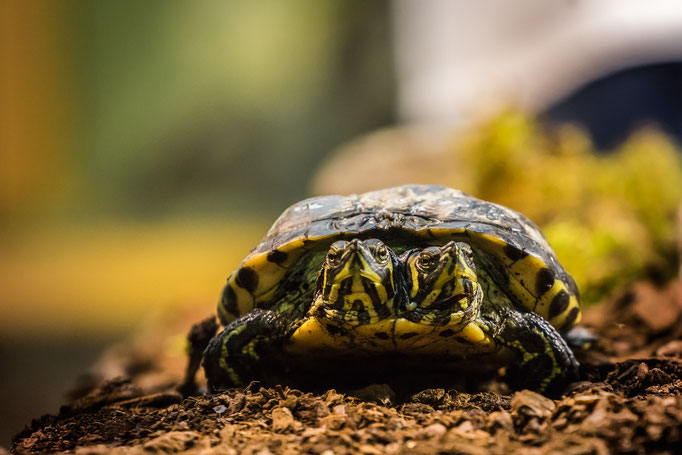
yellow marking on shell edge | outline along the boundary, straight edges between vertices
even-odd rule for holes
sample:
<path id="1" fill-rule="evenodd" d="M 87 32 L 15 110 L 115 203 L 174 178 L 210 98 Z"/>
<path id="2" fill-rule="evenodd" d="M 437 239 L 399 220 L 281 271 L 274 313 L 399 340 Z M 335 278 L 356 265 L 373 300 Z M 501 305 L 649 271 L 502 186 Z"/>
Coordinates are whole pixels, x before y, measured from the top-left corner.
<path id="1" fill-rule="evenodd" d="M 463 357 L 478 353 L 491 353 L 499 350 L 500 346 L 474 322 L 463 325 L 458 322 L 444 326 L 431 326 L 402 319 L 386 319 L 370 324 L 355 327 L 345 335 L 337 334 L 333 335 L 315 318 L 310 318 L 301 325 L 292 336 L 286 349 L 296 354 L 329 356 L 337 352 L 346 354 L 351 352 L 355 355 L 369 355 L 390 352 L 399 352 L 416 355 L 423 354 Z M 449 330 L 456 333 L 449 336 L 440 336 L 441 333 Z M 412 335 L 408 338 L 400 339 L 401 335 Z M 377 333 L 384 333 L 383 337 L 377 337 Z"/>
<path id="2" fill-rule="evenodd" d="M 513 277 L 509 277 L 509 288 L 512 292 L 523 305 L 525 307 L 532 311 L 534 310 L 537 299 L 529 292 L 527 288 L 520 283 L 519 280 Z"/>
<path id="3" fill-rule="evenodd" d="M 436 227 L 431 227 L 433 228 L 429 228 L 413 231 L 419 236 L 430 240 L 436 245 L 442 245 L 442 239 L 453 238 L 457 237 L 461 241 L 466 241 L 468 237 L 465 233 L 465 229 L 444 229 Z M 434 242 L 434 238 L 441 239 Z"/>
<path id="4" fill-rule="evenodd" d="M 266 301 L 270 300 L 275 297 L 274 296 L 278 286 L 274 286 L 274 287 L 265 293 L 261 295 L 257 298 L 257 302 Z"/>
<path id="5" fill-rule="evenodd" d="M 382 352 L 393 351 L 395 350 L 395 346 L 393 338 L 393 333 L 395 322 L 393 319 L 385 319 L 372 323 L 359 326 L 353 330 L 353 335 L 357 343 L 358 342 L 366 349 L 372 352 Z M 387 333 L 387 338 L 383 339 L 376 337 L 376 333 Z"/>
<path id="6" fill-rule="evenodd" d="M 558 280 L 555 280 L 553 286 L 538 300 L 535 312 L 549 321 L 549 312 L 551 303 L 554 298 L 559 292 L 564 291 L 570 295 L 570 291 L 566 288 L 564 284 Z M 565 311 L 551 319 L 550 323 L 556 327 L 553 321 L 563 320 L 566 313 Z M 570 297 L 575 300 L 574 296 Z"/>
<path id="7" fill-rule="evenodd" d="M 333 239 L 341 236 L 336 233 L 333 234 L 307 238 L 298 238 L 294 239 L 283 245 L 278 246 L 277 250 L 287 253 L 305 251 L 304 246 L 305 242 L 318 242 L 322 240 L 329 239 Z M 287 259 L 286 263 L 290 264 L 295 261 Z"/>
<path id="8" fill-rule="evenodd" d="M 551 319 L 550 322 L 553 326 L 558 328 L 562 330 L 566 330 L 571 328 L 579 323 L 582 317 L 582 313 L 580 311 L 580 307 L 577 298 L 571 294 L 569 301 L 569 303 L 565 311 Z M 575 320 L 571 325 L 566 326 L 566 318 L 573 308 L 578 308 L 579 312 Z"/>
<path id="9" fill-rule="evenodd" d="M 252 311 L 255 305 L 254 298 L 247 290 L 236 285 L 236 282 L 231 282 L 233 288 L 235 292 L 237 299 L 237 308 L 239 312 L 239 315 L 243 315 Z"/>
<path id="10" fill-rule="evenodd" d="M 535 309 L 537 298 L 529 291 L 534 288 L 535 283 L 533 280 L 532 287 L 526 281 L 537 274 L 534 271 L 545 266 L 543 262 L 534 256 L 530 255 L 515 261 L 508 257 L 504 250 L 508 244 L 500 238 L 486 234 L 470 232 L 472 243 L 494 256 L 496 260 L 501 260 L 507 269 L 509 284 L 509 288 L 525 307 L 532 311 Z M 529 273 L 529 267 L 532 267 L 532 273 Z M 520 283 L 523 279 L 523 285 Z"/>
<path id="11" fill-rule="evenodd" d="M 537 281 L 538 271 L 544 268 L 549 268 L 547 264 L 541 259 L 531 255 L 529 255 L 521 259 L 520 259 L 513 263 L 508 263 L 508 272 L 510 277 L 518 281 L 523 281 L 523 286 L 528 290 L 530 294 L 535 296 L 537 285 Z M 546 299 L 548 291 L 541 296 L 541 298 Z"/>
<path id="12" fill-rule="evenodd" d="M 301 325 L 294 333 L 290 339 L 288 347 L 292 351 L 306 354 L 310 352 L 318 351 L 322 352 L 332 350 L 344 349 L 348 347 L 348 338 L 340 336 L 332 336 L 327 329 L 323 327 L 318 319 L 314 318 L 310 318 Z"/>
<path id="13" fill-rule="evenodd" d="M 279 283 L 289 267 L 307 251 L 303 248 L 305 239 L 314 242 L 337 236 L 329 235 L 306 239 L 298 238 L 278 247 L 278 250 L 288 255 L 285 261 L 278 265 L 267 260 L 267 253 L 250 254 L 240 265 L 237 270 L 248 267 L 258 274 L 259 281 L 254 293 L 255 301 L 249 292 L 237 285 L 236 280 L 236 271 L 232 273 L 228 279 L 228 283 L 233 287 L 237 296 L 237 307 L 241 316 L 253 310 L 255 303 L 267 300 L 272 297 Z M 223 315 L 232 315 L 226 319 L 229 323 L 236 318 L 224 308 Z"/>
<path id="14" fill-rule="evenodd" d="M 572 308 L 578 308 L 578 314 L 573 324 L 573 326 L 574 326 L 580 323 L 582 318 L 582 313 L 580 309 L 580 305 L 576 297 L 575 296 L 571 296 L 571 298 L 569 306 L 569 313 Z"/>
<path id="15" fill-rule="evenodd" d="M 301 238 L 297 238 L 292 240 L 284 245 L 280 245 L 277 249 L 281 251 L 289 253 L 289 252 L 298 250 L 302 250 L 305 242 L 305 239 Z"/>
<path id="16" fill-rule="evenodd" d="M 240 264 L 239 269 L 248 267 L 258 274 L 259 280 L 254 293 L 258 301 L 263 301 L 262 296 L 275 290 L 277 285 L 286 272 L 287 268 L 291 266 L 306 250 L 301 249 L 289 252 L 287 258 L 282 265 L 271 262 L 267 259 L 267 253 L 262 253 L 254 256 L 248 257 Z M 239 287 L 236 283 L 236 275 L 229 280 L 234 283 L 235 288 Z"/>
<path id="17" fill-rule="evenodd" d="M 493 253 L 497 256 L 502 258 L 506 258 L 506 254 L 504 254 L 504 248 L 509 244 L 501 239 L 497 237 L 482 233 L 473 232 L 469 232 L 469 235 L 473 243 L 485 247 L 482 249 Z"/>
<path id="18" fill-rule="evenodd" d="M 473 322 L 467 324 L 462 327 L 461 323 L 449 324 L 445 326 L 426 326 L 399 318 L 396 324 L 396 340 L 397 350 L 414 354 L 445 355 L 456 357 L 466 357 L 470 354 L 490 353 L 498 350 L 498 345 Z M 400 339 L 400 335 L 405 333 L 417 333 L 418 335 L 405 340 Z M 449 336 L 440 336 L 445 331 L 456 332 Z"/>
<path id="19" fill-rule="evenodd" d="M 562 281 L 556 279 L 550 289 L 538 298 L 535 294 L 537 273 L 542 268 L 551 268 L 544 260 L 530 254 L 516 261 L 508 257 L 504 251 L 507 243 L 498 238 L 485 234 L 471 233 L 472 239 L 476 238 L 476 242 L 485 250 L 490 252 L 503 261 L 508 270 L 509 288 L 527 309 L 535 312 L 542 317 L 548 320 L 555 328 L 564 329 L 570 328 L 564 326 L 566 317 L 573 308 L 580 308 L 577 297 L 570 291 Z M 570 297 L 570 302 L 566 310 L 552 319 L 548 319 L 550 306 L 553 299 L 563 289 Z M 579 322 L 581 318 L 580 312 L 574 324 Z"/>

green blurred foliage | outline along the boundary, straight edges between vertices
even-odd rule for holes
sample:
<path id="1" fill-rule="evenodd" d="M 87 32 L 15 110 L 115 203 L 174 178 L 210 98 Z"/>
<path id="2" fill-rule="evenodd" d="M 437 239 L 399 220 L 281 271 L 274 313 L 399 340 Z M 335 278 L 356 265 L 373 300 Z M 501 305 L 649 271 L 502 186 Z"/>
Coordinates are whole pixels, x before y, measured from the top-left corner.
<path id="1" fill-rule="evenodd" d="M 470 133 L 457 145 L 457 154 L 462 165 L 471 170 L 466 181 L 458 185 L 479 197 L 509 206 L 525 214 L 541 227 L 561 262 L 576 280 L 586 303 L 594 303 L 616 288 L 647 276 L 664 279 L 677 272 L 676 235 L 676 214 L 682 198 L 682 164 L 679 151 L 669 138 L 655 128 L 646 128 L 636 132 L 616 150 L 600 154 L 585 133 L 575 126 L 567 125 L 550 128 L 519 112 L 509 111 Z"/>
<path id="2" fill-rule="evenodd" d="M 250 1 L 243 0 L 190 2 L 174 0 L 136 2 L 124 0 L 113 2 L 74 2 L 71 7 L 81 113 L 78 131 L 83 147 L 74 161 L 82 178 L 80 206 L 145 215 L 187 210 L 198 213 L 230 213 L 259 210 L 275 214 L 281 207 L 305 196 L 307 182 L 320 161 L 332 148 L 356 135 L 392 122 L 394 90 L 387 1 L 368 2 L 340 0 Z"/>

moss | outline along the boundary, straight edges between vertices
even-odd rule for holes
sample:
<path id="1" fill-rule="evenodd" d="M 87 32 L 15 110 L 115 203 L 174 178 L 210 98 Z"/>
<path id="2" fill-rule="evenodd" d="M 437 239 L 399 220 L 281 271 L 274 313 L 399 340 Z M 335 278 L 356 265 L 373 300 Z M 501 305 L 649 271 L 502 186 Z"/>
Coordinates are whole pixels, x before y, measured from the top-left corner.
<path id="1" fill-rule="evenodd" d="M 509 111 L 491 121 L 468 132 L 456 146 L 458 161 L 469 170 L 469 180 L 452 184 L 478 197 L 506 205 L 525 214 L 540 226 L 555 250 L 560 261 L 577 281 L 586 303 L 594 302 L 617 287 L 645 276 L 655 269 L 663 277 L 676 273 L 675 250 L 675 214 L 682 198 L 682 164 L 679 151 L 667 136 L 651 127 L 637 131 L 617 149 L 605 154 L 599 154 L 586 133 L 572 125 L 550 128 L 516 111 Z"/>

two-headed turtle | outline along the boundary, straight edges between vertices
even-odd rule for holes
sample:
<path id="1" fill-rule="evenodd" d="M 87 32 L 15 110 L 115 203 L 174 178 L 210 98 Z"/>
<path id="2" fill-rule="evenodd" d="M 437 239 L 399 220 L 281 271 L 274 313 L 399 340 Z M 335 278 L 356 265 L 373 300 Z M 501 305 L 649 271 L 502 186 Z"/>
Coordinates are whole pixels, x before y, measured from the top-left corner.
<path id="1" fill-rule="evenodd" d="M 435 372 L 452 364 L 508 366 L 514 371 L 515 385 L 540 391 L 557 390 L 576 377 L 578 364 L 560 333 L 572 327 L 580 318 L 578 291 L 572 278 L 562 268 L 544 237 L 530 220 L 509 208 L 474 198 L 454 189 L 429 185 L 404 185 L 358 195 L 314 197 L 293 205 L 280 216 L 260 243 L 228 278 L 217 312 L 225 328 L 210 342 L 203 359 L 210 392 L 247 384 L 253 380 L 266 380 L 271 363 L 292 356 L 310 363 L 320 359 L 383 359 L 406 364 L 427 359 Z"/>

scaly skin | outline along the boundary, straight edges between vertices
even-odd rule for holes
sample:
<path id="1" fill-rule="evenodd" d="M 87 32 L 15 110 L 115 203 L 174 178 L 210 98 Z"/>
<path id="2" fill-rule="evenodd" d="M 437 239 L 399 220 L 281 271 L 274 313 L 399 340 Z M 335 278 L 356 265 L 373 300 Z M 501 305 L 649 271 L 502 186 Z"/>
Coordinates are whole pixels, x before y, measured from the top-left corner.
<path id="1" fill-rule="evenodd" d="M 568 383 L 578 379 L 578 363 L 566 342 L 552 325 L 535 313 L 512 310 L 507 307 L 498 307 L 494 314 L 482 314 L 480 325 L 498 344 L 514 352 L 519 361 L 510 365 L 507 370 L 506 380 L 513 389 L 529 389 L 552 395 L 561 392 Z"/>
<path id="2" fill-rule="evenodd" d="M 292 321 L 288 320 L 281 314 L 268 310 L 257 309 L 234 321 L 223 329 L 217 336 L 212 339 L 204 353 L 203 365 L 208 382 L 208 393 L 215 393 L 231 387 L 245 386 L 252 380 L 258 380 L 268 373 L 266 366 L 262 359 L 275 356 L 279 353 L 284 342 L 293 332 L 292 327 L 300 320 Z"/>

